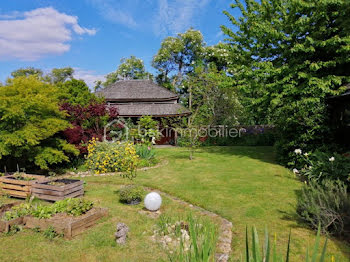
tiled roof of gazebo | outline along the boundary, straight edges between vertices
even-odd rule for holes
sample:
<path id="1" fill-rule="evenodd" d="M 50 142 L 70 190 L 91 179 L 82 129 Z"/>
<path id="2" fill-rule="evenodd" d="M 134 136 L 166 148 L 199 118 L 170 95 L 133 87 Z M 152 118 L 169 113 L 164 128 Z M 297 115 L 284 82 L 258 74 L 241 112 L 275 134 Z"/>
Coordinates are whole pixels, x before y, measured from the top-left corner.
<path id="1" fill-rule="evenodd" d="M 156 84 L 150 80 L 123 80 L 115 82 L 107 87 L 97 91 L 96 95 L 105 97 L 107 101 L 162 101 L 177 100 L 178 96 L 174 93 L 167 89 Z"/>
<path id="2" fill-rule="evenodd" d="M 148 115 L 155 117 L 178 116 L 189 115 L 190 111 L 180 104 L 174 103 L 127 103 L 123 104 L 114 104 L 118 108 L 119 116 L 124 117 L 138 117 Z"/>

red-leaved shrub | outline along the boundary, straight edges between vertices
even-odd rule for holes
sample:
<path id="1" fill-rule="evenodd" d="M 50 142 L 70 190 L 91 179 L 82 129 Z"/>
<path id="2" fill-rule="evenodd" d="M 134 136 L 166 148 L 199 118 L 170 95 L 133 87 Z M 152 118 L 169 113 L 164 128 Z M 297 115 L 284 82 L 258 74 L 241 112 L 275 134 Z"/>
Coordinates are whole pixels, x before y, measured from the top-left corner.
<path id="1" fill-rule="evenodd" d="M 68 142 L 75 145 L 80 151 L 83 154 L 87 153 L 87 147 L 88 141 L 92 139 L 93 137 L 97 138 L 101 141 L 103 137 L 104 127 L 108 122 L 112 120 L 118 116 L 118 112 L 117 108 L 113 107 L 108 107 L 106 103 L 104 102 L 91 101 L 88 105 L 84 107 L 80 105 L 72 105 L 68 103 L 61 104 L 61 110 L 67 111 L 68 118 L 73 127 L 66 129 L 63 133 L 65 137 Z"/>

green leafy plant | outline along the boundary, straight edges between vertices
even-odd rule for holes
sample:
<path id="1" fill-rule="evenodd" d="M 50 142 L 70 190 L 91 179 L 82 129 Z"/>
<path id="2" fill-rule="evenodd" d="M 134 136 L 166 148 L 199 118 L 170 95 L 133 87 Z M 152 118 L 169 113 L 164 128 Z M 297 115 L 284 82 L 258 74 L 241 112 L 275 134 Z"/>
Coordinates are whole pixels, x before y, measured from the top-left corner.
<path id="1" fill-rule="evenodd" d="M 201 141 L 199 135 L 199 129 L 195 127 L 190 127 L 190 126 L 187 128 L 177 128 L 176 131 L 180 134 L 181 134 L 180 138 L 178 140 L 178 146 L 188 148 L 189 154 L 189 159 L 192 160 L 194 156 L 194 154 L 197 148 L 201 145 Z"/>
<path id="2" fill-rule="evenodd" d="M 8 236 L 14 235 L 15 234 L 23 230 L 23 227 L 19 225 L 13 225 L 9 228 L 11 229 L 6 233 L 4 233 Z"/>
<path id="3" fill-rule="evenodd" d="M 136 147 L 136 153 L 141 159 L 150 160 L 154 158 L 155 158 L 155 152 L 154 148 L 148 145 L 142 144 L 137 144 Z"/>
<path id="4" fill-rule="evenodd" d="M 54 209 L 56 213 L 66 213 L 69 215 L 75 216 L 79 216 L 85 213 L 91 209 L 93 208 L 93 202 L 88 200 L 85 200 L 81 198 L 69 198 L 64 200 L 58 201 L 53 205 L 53 209 Z"/>
<path id="5" fill-rule="evenodd" d="M 176 237 L 174 238 L 179 238 L 183 237 L 182 234 L 183 230 L 188 230 L 188 223 L 186 219 L 181 218 L 177 218 L 171 217 L 165 214 L 161 214 L 157 222 L 157 228 L 156 232 L 161 235 L 173 235 Z"/>
<path id="6" fill-rule="evenodd" d="M 87 166 L 97 174 L 111 172 L 123 172 L 122 175 L 131 179 L 136 176 L 136 170 L 139 162 L 139 158 L 136 152 L 135 146 L 129 142 L 124 143 L 116 142 L 118 143 L 104 142 L 99 142 L 95 139 L 93 139 L 89 142 L 88 149 L 87 162 Z"/>
<path id="7" fill-rule="evenodd" d="M 61 235 L 59 234 L 55 231 L 54 227 L 50 226 L 45 230 L 44 229 L 43 234 L 46 238 L 51 240 Z"/>
<path id="8" fill-rule="evenodd" d="M 26 176 L 25 177 L 25 173 L 16 172 L 13 176 L 16 180 L 29 181 L 30 181 L 37 179 L 32 177 Z"/>
<path id="9" fill-rule="evenodd" d="M 169 229 L 169 225 L 172 225 L 174 223 L 173 219 L 169 216 L 165 214 L 161 214 L 159 217 L 159 219 L 157 221 L 157 227 L 158 231 L 165 235 L 170 233 L 168 229 Z"/>
<path id="10" fill-rule="evenodd" d="M 149 146 L 151 146 L 160 136 L 161 135 L 158 129 L 158 127 L 159 123 L 150 116 L 143 116 L 139 119 L 137 128 L 131 129 L 130 132 L 131 137 L 135 140 L 145 144 Z"/>
<path id="11" fill-rule="evenodd" d="M 288 262 L 291 258 L 290 249 L 291 251 L 291 232 L 289 235 L 286 254 L 284 257 L 277 253 L 276 248 L 276 240 L 271 244 L 268 230 L 265 228 L 265 236 L 264 241 L 263 248 L 261 249 L 258 235 L 256 228 L 257 227 L 253 227 L 251 231 L 251 244 L 249 243 L 248 228 L 246 228 L 246 239 L 245 244 L 246 248 L 245 253 L 245 262 L 277 262 L 284 261 Z M 317 232 L 316 240 L 313 249 L 311 259 L 309 255 L 309 248 L 307 248 L 305 262 L 324 262 L 325 260 L 327 245 L 327 238 L 323 247 L 320 255 L 318 254 L 319 250 L 320 240 L 320 226 Z M 264 251 L 261 253 L 261 250 Z"/>
<path id="12" fill-rule="evenodd" d="M 50 218 L 56 213 L 53 207 L 53 205 L 48 205 L 46 206 L 40 205 L 36 206 L 32 206 L 30 211 L 30 215 L 31 215 L 37 218 L 41 219 L 45 219 Z"/>
<path id="13" fill-rule="evenodd" d="M 31 213 L 31 205 L 27 203 L 25 203 L 23 204 L 17 205 L 11 208 L 11 210 L 4 213 L 2 220 L 7 221 L 8 221 L 21 217 L 28 215 Z"/>
<path id="14" fill-rule="evenodd" d="M 241 90 L 242 104 L 250 114 L 250 121 L 260 124 L 273 123 L 277 129 L 277 139 L 276 148 L 278 160 L 286 165 L 292 157 L 291 151 L 297 147 L 308 150 L 313 150 L 330 140 L 331 136 L 329 125 L 327 98 L 344 92 L 349 79 L 349 74 L 346 68 L 348 63 L 344 58 L 349 56 L 348 41 L 350 31 L 348 26 L 343 26 L 349 24 L 349 2 L 328 0 L 320 1 L 288 1 L 272 0 L 268 1 L 250 0 L 236 0 L 231 6 L 235 13 L 224 12 L 232 25 L 221 27 L 227 38 L 227 42 L 231 51 L 229 58 L 230 63 L 228 70 L 234 77 L 237 87 Z M 242 15 L 237 17 L 237 11 Z"/>
<path id="15" fill-rule="evenodd" d="M 297 196 L 297 212 L 301 220 L 308 224 L 311 228 L 316 229 L 320 226 L 321 232 L 336 235 L 345 235 L 349 233 L 350 229 L 350 197 L 346 185 L 340 181 L 330 181 L 324 180 L 323 182 L 311 181 L 302 188 L 301 192 Z"/>
<path id="16" fill-rule="evenodd" d="M 0 137 L 0 162 L 2 166 L 6 165 L 7 167 L 15 169 L 17 163 L 22 166 L 37 167 L 43 169 L 47 169 L 52 165 L 64 162 L 69 162 L 70 156 L 78 155 L 78 151 L 75 147 L 59 137 L 58 134 L 70 126 L 65 113 L 59 109 L 59 92 L 58 88 L 45 82 L 40 80 L 37 76 L 22 76 L 8 80 L 5 86 L 0 87 L 0 118 L 0 128 L 1 132 Z"/>
<path id="17" fill-rule="evenodd" d="M 58 213 L 65 213 L 69 215 L 75 216 L 79 216 L 85 213 L 93 207 L 93 203 L 94 202 L 78 198 L 69 198 L 64 200 L 58 201 L 51 205 L 40 205 L 42 204 L 35 205 L 31 203 L 27 203 L 15 206 L 9 211 L 5 212 L 2 218 L 3 220 L 8 221 L 21 217 L 28 215 L 41 219 L 45 219 L 50 218 L 54 215 Z"/>
<path id="18" fill-rule="evenodd" d="M 317 150 L 312 153 L 302 153 L 301 149 L 296 149 L 294 152 L 295 155 L 294 160 L 289 163 L 290 166 L 295 167 L 294 172 L 301 176 L 307 180 L 314 180 L 320 182 L 324 180 L 340 180 L 345 183 L 349 183 L 350 173 L 350 158 L 336 153 L 332 153 L 324 152 Z"/>
<path id="19" fill-rule="evenodd" d="M 194 262 L 208 262 L 215 261 L 215 253 L 217 238 L 217 227 L 208 220 L 204 219 L 195 219 L 191 214 L 187 217 L 186 222 L 188 229 L 188 235 L 190 236 L 189 243 L 190 244 L 186 244 L 186 240 L 181 236 L 180 239 L 180 244 L 177 250 L 171 254 L 168 253 L 169 261 Z"/>
<path id="20" fill-rule="evenodd" d="M 107 86 L 119 80 L 124 78 L 137 79 L 144 79 L 151 78 L 152 74 L 148 73 L 145 68 L 143 60 L 140 59 L 134 56 L 131 56 L 127 58 L 123 58 L 120 60 L 120 64 L 115 72 L 109 73 L 106 77 L 106 81 L 102 83 L 102 82 L 97 81 L 97 86 L 95 87 L 99 88 L 102 86 L 106 87 Z"/>
<path id="21" fill-rule="evenodd" d="M 143 198 L 145 193 L 144 189 L 140 186 L 132 185 L 127 185 L 119 190 L 119 198 L 122 203 L 129 203 L 127 204 L 136 203 L 142 201 Z"/>

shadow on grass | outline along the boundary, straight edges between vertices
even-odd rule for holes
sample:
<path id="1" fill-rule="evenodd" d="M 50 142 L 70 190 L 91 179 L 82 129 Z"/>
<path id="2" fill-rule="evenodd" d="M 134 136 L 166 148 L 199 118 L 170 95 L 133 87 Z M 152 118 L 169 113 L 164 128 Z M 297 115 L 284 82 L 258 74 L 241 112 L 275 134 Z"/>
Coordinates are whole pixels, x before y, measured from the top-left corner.
<path id="1" fill-rule="evenodd" d="M 242 157 L 246 157 L 258 160 L 264 162 L 274 164 L 276 164 L 274 149 L 273 147 L 269 146 L 210 146 L 206 147 L 200 147 L 199 149 L 203 152 L 219 154 L 224 155 L 228 155 Z"/>
<path id="2" fill-rule="evenodd" d="M 316 236 L 317 229 L 313 229 L 300 217 L 295 209 L 295 206 L 291 209 L 295 211 L 293 212 L 288 212 L 280 210 L 277 211 L 282 215 L 281 218 L 283 220 L 292 222 L 296 222 L 296 224 L 292 223 L 288 226 L 293 229 L 305 229 L 313 231 Z M 335 244 L 343 255 L 349 259 L 348 261 L 350 261 L 350 245 L 349 238 L 344 237 L 340 236 L 324 235 Z M 301 195 L 301 190 L 294 190 L 297 199 Z"/>

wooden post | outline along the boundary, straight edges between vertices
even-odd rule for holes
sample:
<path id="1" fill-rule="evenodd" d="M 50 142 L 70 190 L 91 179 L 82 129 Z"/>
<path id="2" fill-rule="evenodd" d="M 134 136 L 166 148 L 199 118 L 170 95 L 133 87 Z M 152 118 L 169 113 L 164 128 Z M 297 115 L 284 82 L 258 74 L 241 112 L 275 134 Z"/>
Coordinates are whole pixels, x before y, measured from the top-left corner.
<path id="1" fill-rule="evenodd" d="M 174 143 L 175 141 L 174 145 L 177 146 L 177 142 L 178 134 L 175 128 L 174 130 L 175 134 L 174 135 L 174 141 L 175 139 Z"/>

